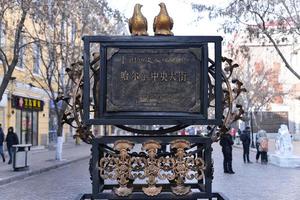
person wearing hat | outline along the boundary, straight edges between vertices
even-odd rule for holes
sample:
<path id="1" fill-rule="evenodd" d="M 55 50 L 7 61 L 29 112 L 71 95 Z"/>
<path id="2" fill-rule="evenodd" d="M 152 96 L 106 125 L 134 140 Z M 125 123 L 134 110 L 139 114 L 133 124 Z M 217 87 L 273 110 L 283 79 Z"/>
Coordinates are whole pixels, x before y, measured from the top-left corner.
<path id="1" fill-rule="evenodd" d="M 230 132 L 226 132 L 226 133 L 221 135 L 220 142 L 221 147 L 222 145 L 222 151 L 224 158 L 223 164 L 224 172 L 225 173 L 233 174 L 235 173 L 232 168 L 232 145 L 234 144 L 232 136 L 228 133 Z"/>
<path id="2" fill-rule="evenodd" d="M 241 140 L 243 145 L 243 157 L 244 163 L 252 163 L 249 158 L 250 146 L 251 139 L 250 138 L 250 128 L 248 125 L 245 130 L 244 129 L 240 137 Z"/>

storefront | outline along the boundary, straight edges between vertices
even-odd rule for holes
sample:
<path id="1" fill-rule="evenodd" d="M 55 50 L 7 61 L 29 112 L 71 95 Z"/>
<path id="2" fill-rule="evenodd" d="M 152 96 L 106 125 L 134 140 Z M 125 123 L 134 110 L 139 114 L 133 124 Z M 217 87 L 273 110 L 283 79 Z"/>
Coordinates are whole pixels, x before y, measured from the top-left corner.
<path id="1" fill-rule="evenodd" d="M 14 108 L 16 113 L 16 126 L 15 131 L 17 134 L 19 138 L 20 143 L 25 144 L 31 144 L 34 146 L 38 145 L 39 137 L 39 112 L 43 111 L 44 107 L 44 101 L 36 99 L 13 95 L 12 98 L 12 108 Z"/>
<path id="2" fill-rule="evenodd" d="M 3 131 L 5 132 L 7 127 L 6 128 L 5 117 L 5 108 L 7 105 L 7 95 L 5 94 L 3 94 L 2 100 L 0 102 L 0 123 L 2 126 Z"/>

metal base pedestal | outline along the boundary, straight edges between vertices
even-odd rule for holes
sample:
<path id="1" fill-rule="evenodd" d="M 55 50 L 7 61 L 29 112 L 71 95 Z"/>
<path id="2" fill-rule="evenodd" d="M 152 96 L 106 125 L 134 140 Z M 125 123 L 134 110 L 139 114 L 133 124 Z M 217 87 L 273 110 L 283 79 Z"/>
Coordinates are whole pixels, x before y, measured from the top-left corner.
<path id="1" fill-rule="evenodd" d="M 156 199 L 154 200 L 161 199 L 171 199 L 190 200 L 204 199 L 213 200 L 229 200 L 226 196 L 221 193 L 211 193 L 210 197 L 207 194 L 199 192 L 191 193 L 190 195 L 182 196 L 177 196 L 169 192 L 162 192 L 162 193 L 154 197 L 146 197 L 144 194 L 140 193 L 134 193 L 128 197 L 119 197 L 111 193 L 104 193 L 97 195 L 98 196 L 94 198 L 92 194 L 87 194 L 79 195 L 79 197 L 75 200 L 93 200 L 100 199 L 119 200 L 139 200 Z"/>

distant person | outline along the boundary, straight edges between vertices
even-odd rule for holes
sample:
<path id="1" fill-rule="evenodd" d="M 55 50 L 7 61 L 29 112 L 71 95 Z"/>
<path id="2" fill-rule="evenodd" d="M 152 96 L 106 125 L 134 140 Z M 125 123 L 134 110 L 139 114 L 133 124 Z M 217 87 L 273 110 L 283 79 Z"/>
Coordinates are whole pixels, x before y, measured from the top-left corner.
<path id="1" fill-rule="evenodd" d="M 185 128 L 184 130 L 183 128 L 180 132 L 180 135 L 185 136 L 183 135 L 187 135 L 186 132 Z"/>
<path id="2" fill-rule="evenodd" d="M 189 136 L 190 135 L 196 135 L 196 132 L 195 127 L 192 126 L 192 127 L 188 129 Z"/>
<path id="3" fill-rule="evenodd" d="M 234 174 L 235 173 L 232 168 L 232 150 L 233 140 L 231 135 L 230 135 L 228 131 L 227 133 L 221 135 L 220 144 L 222 147 L 222 151 L 224 159 L 223 163 L 224 173 Z"/>
<path id="4" fill-rule="evenodd" d="M 207 126 L 206 128 L 207 134 L 206 136 L 212 136 L 213 134 L 213 128 L 211 126 Z"/>
<path id="5" fill-rule="evenodd" d="M 230 133 L 233 138 L 234 142 L 235 141 L 236 135 L 236 129 L 235 128 L 231 128 Z"/>
<path id="6" fill-rule="evenodd" d="M 258 161 L 260 157 L 261 153 L 259 149 L 259 131 L 256 135 L 256 151 L 257 149 L 256 156 L 256 161 L 258 164 Z"/>
<path id="7" fill-rule="evenodd" d="M 238 129 L 238 135 L 241 135 L 242 133 L 241 129 L 239 127 Z"/>
<path id="8" fill-rule="evenodd" d="M 161 143 L 161 149 L 158 150 L 158 153 L 166 153 L 167 151 L 167 144 L 165 143 Z M 163 131 L 164 129 L 165 128 L 161 126 L 161 128 L 160 126 L 158 130 Z"/>
<path id="9" fill-rule="evenodd" d="M 201 132 L 201 135 L 207 137 L 207 136 L 211 136 L 212 134 L 212 128 L 209 126 L 207 126 L 205 130 Z"/>
<path id="10" fill-rule="evenodd" d="M 257 133 L 258 137 L 257 136 L 258 140 L 258 144 L 259 144 L 258 150 L 261 156 L 261 164 L 267 164 L 268 162 L 267 151 L 268 153 L 268 140 L 266 132 L 267 131 L 261 130 Z M 258 157 L 257 160 L 258 162 Z"/>
<path id="11" fill-rule="evenodd" d="M 3 149 L 4 135 L 2 127 L 2 124 L 0 124 L 0 153 L 2 157 L 3 161 L 4 162 L 5 162 L 5 158 Z"/>
<path id="12" fill-rule="evenodd" d="M 14 132 L 13 127 L 9 127 L 8 130 L 7 136 L 6 137 L 7 147 L 9 155 L 9 160 L 8 164 L 11 164 L 12 162 L 12 146 L 18 144 L 19 144 L 19 142 L 17 134 Z"/>
<path id="13" fill-rule="evenodd" d="M 236 144 L 239 145 L 240 143 L 240 136 L 242 133 L 241 129 L 239 127 L 238 130 L 236 134 L 236 140 L 237 140 Z"/>
<path id="14" fill-rule="evenodd" d="M 244 163 L 252 163 L 249 158 L 250 146 L 251 139 L 250 138 L 250 128 L 248 125 L 245 130 L 242 133 L 240 137 L 241 140 L 243 145 L 243 157 Z"/>

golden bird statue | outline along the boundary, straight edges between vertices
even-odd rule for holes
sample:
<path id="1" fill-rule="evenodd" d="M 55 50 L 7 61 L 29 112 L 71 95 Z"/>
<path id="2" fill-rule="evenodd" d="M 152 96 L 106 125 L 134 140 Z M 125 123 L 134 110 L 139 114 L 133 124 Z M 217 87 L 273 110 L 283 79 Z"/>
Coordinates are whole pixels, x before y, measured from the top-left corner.
<path id="1" fill-rule="evenodd" d="M 147 31 L 148 27 L 147 20 L 143 15 L 141 12 L 141 9 L 142 5 L 140 4 L 136 4 L 134 8 L 133 16 L 129 19 L 129 28 L 131 35 L 136 36 L 146 36 L 148 35 Z"/>
<path id="2" fill-rule="evenodd" d="M 160 3 L 159 5 L 160 7 L 160 11 L 158 15 L 154 18 L 153 29 L 155 35 L 173 35 L 173 33 L 171 31 L 173 27 L 173 20 L 169 15 L 167 11 L 166 6 L 164 3 Z"/>

